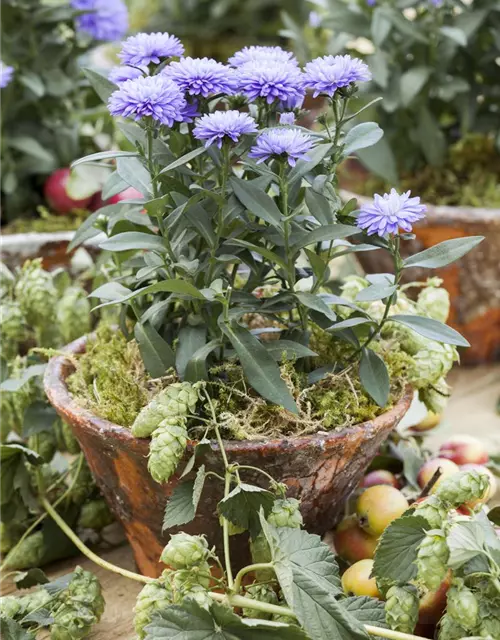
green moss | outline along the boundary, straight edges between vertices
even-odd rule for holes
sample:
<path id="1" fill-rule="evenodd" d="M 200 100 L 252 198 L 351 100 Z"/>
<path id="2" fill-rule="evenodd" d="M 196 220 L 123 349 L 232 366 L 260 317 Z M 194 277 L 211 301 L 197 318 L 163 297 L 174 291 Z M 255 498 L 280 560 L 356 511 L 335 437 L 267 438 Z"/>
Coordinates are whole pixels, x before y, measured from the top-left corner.
<path id="1" fill-rule="evenodd" d="M 448 160 L 443 167 L 435 167 L 427 166 L 414 174 L 401 177 L 400 186 L 403 191 L 410 190 L 425 202 L 438 205 L 465 206 L 495 208 L 500 206 L 500 156 L 493 139 L 477 134 L 470 134 L 451 147 Z M 372 177 L 367 180 L 358 180 L 353 183 L 352 188 L 363 195 L 371 196 L 375 193 L 387 192 L 392 186 L 377 178 Z"/>
<path id="2" fill-rule="evenodd" d="M 86 351 L 78 360 L 78 368 L 68 379 L 68 388 L 77 398 L 79 402 L 99 416 L 122 426 L 129 427 L 142 407 L 148 403 L 156 389 L 152 389 L 150 379 L 144 368 L 136 341 L 127 342 L 123 334 L 107 325 L 100 325 L 94 338 L 89 340 Z"/>
<path id="3" fill-rule="evenodd" d="M 75 212 L 63 215 L 56 215 L 52 214 L 44 207 L 39 207 L 38 210 L 39 217 L 33 218 L 27 218 L 21 217 L 14 220 L 2 229 L 3 234 L 12 234 L 34 232 L 42 233 L 47 232 L 51 232 L 70 231 L 78 229 L 89 213 L 88 211 L 79 210 Z"/>

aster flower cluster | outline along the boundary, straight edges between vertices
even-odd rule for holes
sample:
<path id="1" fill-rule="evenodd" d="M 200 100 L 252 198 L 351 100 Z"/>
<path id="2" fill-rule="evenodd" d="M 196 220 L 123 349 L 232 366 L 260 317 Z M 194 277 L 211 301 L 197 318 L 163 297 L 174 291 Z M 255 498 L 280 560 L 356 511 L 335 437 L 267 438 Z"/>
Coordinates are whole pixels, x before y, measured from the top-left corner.
<path id="1" fill-rule="evenodd" d="M 355 83 L 367 81 L 371 79 L 371 73 L 367 65 L 359 59 L 353 58 L 348 55 L 339 55 L 335 56 L 330 55 L 318 58 L 308 63 L 305 68 L 304 81 L 306 86 L 313 91 L 313 98 L 322 93 L 332 97 L 338 89 L 344 88 Z"/>
<path id="2" fill-rule="evenodd" d="M 4 88 L 11 82 L 13 75 L 15 69 L 11 66 L 7 65 L 0 60 L 0 89 Z"/>
<path id="3" fill-rule="evenodd" d="M 115 41 L 121 39 L 126 33 L 128 29 L 128 10 L 123 0 L 71 0 L 71 6 L 74 10 L 85 12 L 75 18 L 75 22 L 77 30 L 99 41 Z"/>
<path id="4" fill-rule="evenodd" d="M 215 142 L 220 149 L 225 138 L 237 143 L 243 134 L 252 134 L 257 132 L 257 125 L 254 119 L 247 114 L 234 110 L 227 111 L 217 111 L 211 114 L 206 114 L 198 120 L 193 132 L 194 137 L 199 140 L 204 141 L 206 148 Z"/>
<path id="5" fill-rule="evenodd" d="M 254 158 L 258 164 L 273 158 L 277 159 L 281 158 L 285 159 L 291 167 L 296 165 L 297 160 L 308 160 L 307 152 L 311 150 L 314 145 L 312 137 L 297 129 L 280 128 L 267 129 L 257 137 L 256 143 L 248 154 L 250 158 Z"/>

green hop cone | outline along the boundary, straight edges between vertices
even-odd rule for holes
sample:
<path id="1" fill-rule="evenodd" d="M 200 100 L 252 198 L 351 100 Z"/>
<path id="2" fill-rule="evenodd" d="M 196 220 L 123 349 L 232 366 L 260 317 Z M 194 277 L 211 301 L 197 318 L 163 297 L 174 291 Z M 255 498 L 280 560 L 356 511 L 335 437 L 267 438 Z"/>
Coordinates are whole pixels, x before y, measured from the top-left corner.
<path id="1" fill-rule="evenodd" d="M 13 274 L 3 262 L 0 262 L 0 300 L 12 293 L 14 287 L 15 279 Z"/>
<path id="2" fill-rule="evenodd" d="M 181 569 L 163 572 L 165 574 L 169 573 L 170 577 L 170 582 L 174 595 L 174 602 L 180 602 L 185 597 L 187 593 L 200 586 L 207 590 L 209 589 L 211 581 L 211 572 L 209 562 L 203 562 L 197 565 L 189 567 L 189 569 Z"/>
<path id="3" fill-rule="evenodd" d="M 86 637 L 90 634 L 92 627 L 97 621 L 91 610 L 84 606 L 79 607 L 76 609 L 70 605 L 62 605 L 53 616 L 54 622 L 51 627 L 51 640 L 79 640 Z"/>
<path id="4" fill-rule="evenodd" d="M 369 286 L 369 282 L 365 278 L 355 275 L 347 275 L 344 280 L 341 289 L 341 297 L 351 302 L 356 302 L 357 305 L 362 308 L 367 308 L 371 304 L 368 302 L 362 302 L 356 301 L 357 295 L 363 290 Z"/>
<path id="5" fill-rule="evenodd" d="M 244 595 L 247 597 L 257 601 L 275 605 L 279 605 L 279 600 L 276 592 L 270 584 L 253 584 L 246 587 Z M 268 620 L 272 618 L 272 614 L 254 609 L 248 608 L 243 608 L 242 612 L 244 617 L 264 619 Z"/>
<path id="6" fill-rule="evenodd" d="M 432 529 L 441 529 L 442 523 L 446 521 L 448 516 L 448 510 L 442 501 L 437 496 L 433 495 L 425 499 L 425 501 L 417 504 L 413 514 L 422 517 L 426 519 Z"/>
<path id="7" fill-rule="evenodd" d="M 424 341 L 419 350 L 413 357 L 413 368 L 410 377 L 410 382 L 417 388 L 424 388 L 435 384 L 451 370 L 453 363 L 459 359 L 456 347 L 452 345 L 444 344 L 420 337 L 420 341 Z"/>
<path id="8" fill-rule="evenodd" d="M 169 542 L 164 548 L 160 558 L 163 563 L 175 569 L 184 569 L 200 565 L 206 562 L 210 554 L 207 541 L 203 536 L 193 536 L 182 532 L 177 534 L 173 534 Z"/>
<path id="9" fill-rule="evenodd" d="M 77 525 L 81 528 L 87 528 L 99 531 L 113 522 L 113 517 L 103 497 L 98 499 L 92 500 L 82 505 L 79 515 Z"/>
<path id="10" fill-rule="evenodd" d="M 55 319 L 55 311 L 58 295 L 50 273 L 43 270 L 41 266 L 42 260 L 38 259 L 33 261 L 28 261 L 24 263 L 20 276 L 15 286 L 15 294 L 20 306 L 22 312 L 27 322 L 31 326 L 36 327 L 53 324 Z"/>
<path id="11" fill-rule="evenodd" d="M 52 460 L 56 450 L 56 441 L 55 434 L 50 431 L 43 431 L 32 435 L 28 438 L 27 445 L 29 449 L 31 449 L 40 455 L 47 464 Z"/>
<path id="12" fill-rule="evenodd" d="M 27 569 L 40 566 L 43 557 L 45 552 L 45 545 L 42 531 L 38 531 L 26 537 L 20 544 L 15 546 L 8 554 L 5 559 L 3 565 L 3 570 Z"/>
<path id="13" fill-rule="evenodd" d="M 433 282 L 431 285 L 423 289 L 419 295 L 417 301 L 417 311 L 418 315 L 422 315 L 444 323 L 447 321 L 450 309 L 450 297 L 447 290 L 438 286 L 433 286 Z"/>
<path id="14" fill-rule="evenodd" d="M 132 435 L 139 438 L 144 438 L 148 437 L 158 428 L 160 424 L 166 417 L 164 407 L 158 399 L 153 399 L 149 404 L 143 407 L 135 419 L 131 429 Z"/>
<path id="15" fill-rule="evenodd" d="M 151 621 L 153 614 L 157 611 L 169 606 L 173 603 L 173 595 L 170 584 L 157 581 L 145 585 L 138 595 L 134 609 L 134 625 L 135 631 L 141 640 L 146 637 L 146 633 L 144 629 Z"/>
<path id="16" fill-rule="evenodd" d="M 161 422 L 159 428 L 153 432 L 149 451 L 148 470 L 155 481 L 159 483 L 168 481 L 175 471 L 184 453 L 187 443 L 187 430 L 184 418 L 167 418 Z"/>
<path id="17" fill-rule="evenodd" d="M 300 528 L 303 524 L 303 519 L 300 510 L 300 503 L 297 499 L 291 498 L 275 499 L 272 509 L 267 518 L 267 521 L 272 525 L 276 527 Z"/>
<path id="18" fill-rule="evenodd" d="M 419 390 L 419 399 L 425 404 L 427 409 L 439 415 L 444 411 L 448 403 L 451 390 L 444 377 L 443 377 L 431 386 L 423 388 Z"/>
<path id="19" fill-rule="evenodd" d="M 80 464 L 80 458 L 77 458 L 71 462 L 70 467 L 72 487 L 70 494 L 72 502 L 78 505 L 84 503 L 88 497 L 92 494 L 96 487 L 94 478 L 84 458 Z M 78 475 L 75 477 L 78 472 Z"/>
<path id="20" fill-rule="evenodd" d="M 471 631 L 477 625 L 479 616 L 479 608 L 478 601 L 474 593 L 469 589 L 462 585 L 452 585 L 447 593 L 447 615 L 457 624 Z"/>
<path id="21" fill-rule="evenodd" d="M 488 491 L 490 486 L 490 481 L 488 475 L 473 469 L 471 470 L 461 471 L 443 480 L 439 485 L 435 494 L 442 502 L 450 507 L 456 508 L 463 504 L 483 498 Z"/>
<path id="22" fill-rule="evenodd" d="M 439 627 L 438 640 L 461 640 L 467 636 L 467 630 L 462 627 L 453 620 L 449 615 L 445 614 L 440 620 Z"/>
<path id="23" fill-rule="evenodd" d="M 80 452 L 80 447 L 78 442 L 73 433 L 71 428 L 69 424 L 63 421 L 62 420 L 61 428 L 61 432 L 65 450 L 69 453 L 75 455 Z"/>
<path id="24" fill-rule="evenodd" d="M 417 579 L 432 591 L 438 589 L 445 577 L 448 569 L 449 550 L 446 541 L 445 535 L 441 533 L 427 533 L 418 550 L 416 562 L 417 568 Z"/>
<path id="25" fill-rule="evenodd" d="M 27 331 L 24 322 L 24 318 L 20 306 L 14 301 L 4 300 L 0 305 L 0 341 L 2 356 L 7 360 L 12 359 L 18 352 L 18 345 L 27 338 Z"/>
<path id="26" fill-rule="evenodd" d="M 388 591 L 386 597 L 385 610 L 386 622 L 391 629 L 398 632 L 412 634 L 418 621 L 419 609 L 419 599 L 417 589 L 411 585 L 405 586 L 392 586 Z"/>
<path id="27" fill-rule="evenodd" d="M 188 599 L 193 600 L 201 607 L 208 610 L 213 601 L 207 589 L 201 585 L 195 583 L 192 588 L 186 591 L 183 596 L 182 600 Z"/>
<path id="28" fill-rule="evenodd" d="M 95 575 L 88 571 L 84 570 L 78 565 L 73 572 L 73 576 L 64 594 L 65 602 L 71 602 L 74 606 L 83 605 L 90 609 L 98 621 L 101 617 L 104 611 L 104 607 L 105 603 L 102 594 L 102 589 L 99 581 Z"/>
<path id="29" fill-rule="evenodd" d="M 91 327 L 90 315 L 91 309 L 87 294 L 83 288 L 76 286 L 70 286 L 64 292 L 62 298 L 57 302 L 56 313 L 59 332 L 64 343 L 66 344 L 89 332 Z"/>
<path id="30" fill-rule="evenodd" d="M 21 606 L 20 599 L 13 596 L 4 596 L 0 598 L 0 616 L 4 618 L 8 618 L 13 619 L 19 614 L 21 610 Z"/>

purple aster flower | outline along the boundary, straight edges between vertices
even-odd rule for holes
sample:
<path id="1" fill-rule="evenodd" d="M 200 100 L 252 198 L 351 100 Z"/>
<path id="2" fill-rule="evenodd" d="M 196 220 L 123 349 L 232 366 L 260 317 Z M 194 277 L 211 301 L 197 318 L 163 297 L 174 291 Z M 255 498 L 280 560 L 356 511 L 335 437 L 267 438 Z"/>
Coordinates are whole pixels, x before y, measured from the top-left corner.
<path id="1" fill-rule="evenodd" d="M 224 138 L 229 138 L 236 143 L 239 139 L 241 135 L 254 133 L 258 130 L 255 120 L 247 114 L 234 110 L 228 111 L 216 111 L 213 113 L 205 115 L 198 120 L 193 132 L 195 138 L 199 140 L 205 140 L 205 146 L 207 147 L 216 142 L 218 147 L 221 148 Z"/>
<path id="2" fill-rule="evenodd" d="M 288 63 L 275 63 L 268 65 L 258 62 L 251 62 L 239 67 L 236 74 L 238 90 L 245 95 L 251 101 L 264 97 L 269 105 L 276 100 L 280 101 L 290 109 L 302 102 L 304 96 L 303 75 L 300 69 Z"/>
<path id="3" fill-rule="evenodd" d="M 165 68 L 163 73 L 169 77 L 184 91 L 191 95 L 201 95 L 205 97 L 218 93 L 233 94 L 235 89 L 234 70 L 223 64 L 207 57 L 201 58 L 196 58 L 186 57 L 177 62 L 172 62 L 169 66 Z"/>
<path id="4" fill-rule="evenodd" d="M 108 102 L 108 108 L 111 114 L 115 116 L 132 117 L 136 120 L 146 117 L 150 117 L 154 120 L 171 127 L 175 121 L 183 121 L 183 112 L 186 107 L 186 101 L 181 91 L 173 81 L 160 73 L 154 76 L 148 76 L 127 81 L 121 84 L 118 90 L 114 91 L 111 95 Z"/>
<path id="5" fill-rule="evenodd" d="M 140 33 L 134 36 L 129 37 L 123 44 L 119 57 L 123 63 L 139 67 L 154 63 L 158 64 L 163 60 L 169 58 L 182 56 L 184 52 L 184 47 L 178 38 L 167 33 L 155 32 L 157 33 Z"/>
<path id="6" fill-rule="evenodd" d="M 142 77 L 148 74 L 147 68 L 140 69 L 136 67 L 132 67 L 124 65 L 112 68 L 108 75 L 108 79 L 112 82 L 116 84 L 120 84 L 126 81 Z"/>
<path id="7" fill-rule="evenodd" d="M 314 98 L 320 94 L 326 94 L 332 96 L 338 88 L 346 87 L 352 83 L 362 81 L 368 81 L 372 77 L 368 67 L 364 62 L 357 58 L 353 58 L 349 55 L 342 55 L 334 56 L 330 55 L 317 58 L 307 64 L 305 68 L 304 78 L 306 87 L 312 89 Z"/>
<path id="8" fill-rule="evenodd" d="M 292 112 L 284 112 L 280 114 L 279 119 L 279 124 L 284 125 L 294 125 L 295 123 L 296 118 L 294 113 Z"/>
<path id="9" fill-rule="evenodd" d="M 12 66 L 7 65 L 0 61 L 0 88 L 3 89 L 11 82 L 14 70 Z"/>
<path id="10" fill-rule="evenodd" d="M 121 39 L 126 33 L 128 29 L 128 11 L 126 6 L 122 0 L 71 0 L 71 7 L 78 11 L 85 11 L 85 13 L 76 17 L 75 22 L 78 31 L 89 35 L 96 40 L 105 41 L 115 41 Z"/>
<path id="11" fill-rule="evenodd" d="M 284 50 L 280 47 L 276 46 L 252 46 L 245 47 L 228 59 L 229 64 L 235 67 L 240 67 L 250 62 L 265 62 L 269 64 L 278 63 L 289 63 L 298 66 L 298 62 L 293 54 Z"/>
<path id="12" fill-rule="evenodd" d="M 290 166 L 295 166 L 297 160 L 302 159 L 308 160 L 307 153 L 314 145 L 313 139 L 308 135 L 297 129 L 279 128 L 267 129 L 257 138 L 256 143 L 248 154 L 250 158 L 255 158 L 258 164 L 263 162 L 272 157 L 286 158 Z"/>
<path id="13" fill-rule="evenodd" d="M 309 14 L 308 20 L 311 27 L 314 28 L 319 28 L 321 25 L 322 19 L 319 13 L 313 10 Z"/>
<path id="14" fill-rule="evenodd" d="M 192 123 L 196 117 L 198 117 L 202 114 L 199 110 L 199 103 L 197 99 L 192 99 L 190 100 L 186 100 L 186 105 L 182 111 L 182 121 L 186 123 Z"/>
<path id="15" fill-rule="evenodd" d="M 372 235 L 377 234 L 382 237 L 388 234 L 397 234 L 399 228 L 406 232 L 411 232 L 412 228 L 412 223 L 424 217 L 427 207 L 420 203 L 420 197 L 410 197 L 410 190 L 400 195 L 393 187 L 390 193 L 382 196 L 375 194 L 374 199 L 371 203 L 363 205 L 357 219 L 357 226 L 362 229 L 366 230 L 368 235 Z"/>

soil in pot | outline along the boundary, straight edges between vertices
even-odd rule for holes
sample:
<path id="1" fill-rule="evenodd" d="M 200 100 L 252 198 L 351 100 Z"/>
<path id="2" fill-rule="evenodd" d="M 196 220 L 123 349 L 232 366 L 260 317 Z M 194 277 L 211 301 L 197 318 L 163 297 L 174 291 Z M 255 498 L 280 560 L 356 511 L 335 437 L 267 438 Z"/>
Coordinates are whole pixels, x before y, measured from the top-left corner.
<path id="1" fill-rule="evenodd" d="M 266 404 L 240 386 L 241 372 L 235 364 L 218 371 L 220 384 L 211 386 L 211 392 L 227 442 L 226 451 L 230 461 L 261 468 L 289 486 L 289 496 L 300 498 L 306 528 L 320 534 L 330 529 L 342 514 L 344 501 L 358 484 L 366 468 L 380 446 L 408 409 L 412 394 L 404 385 L 405 358 L 400 354 L 389 359 L 387 363 L 395 381 L 391 393 L 391 406 L 382 410 L 368 398 L 364 398 L 354 375 L 344 380 L 339 375 L 323 386 L 315 385 L 303 400 L 301 413 L 294 420 L 281 409 Z M 161 570 L 158 558 L 171 530 L 162 533 L 162 521 L 165 504 L 180 480 L 177 474 L 166 484 L 155 484 L 147 469 L 148 439 L 133 438 L 128 428 L 140 407 L 145 405 L 160 387 L 172 381 L 172 377 L 153 381 L 146 376 L 135 342 L 127 343 L 121 335 L 102 329 L 99 338 L 89 340 L 87 354 L 80 358 L 77 370 L 63 357 L 54 358 L 46 371 L 46 390 L 50 400 L 57 410 L 72 426 L 98 482 L 114 513 L 123 523 L 141 572 L 156 576 Z M 210 478 L 203 493 L 196 518 L 182 529 L 194 534 L 205 533 L 210 543 L 219 546 L 221 542 L 216 505 L 222 494 L 218 482 Z M 213 441 L 203 457 L 207 468 L 220 473 L 222 466 L 216 446 Z M 86 338 L 69 346 L 72 353 L 83 353 L 86 348 Z M 244 536 L 234 536 L 237 554 L 246 548 Z M 190 434 L 197 439 L 204 434 L 193 419 Z M 262 476 L 248 470 L 248 481 L 262 485 Z M 288 372 L 290 384 L 299 384 L 291 368 Z"/>

